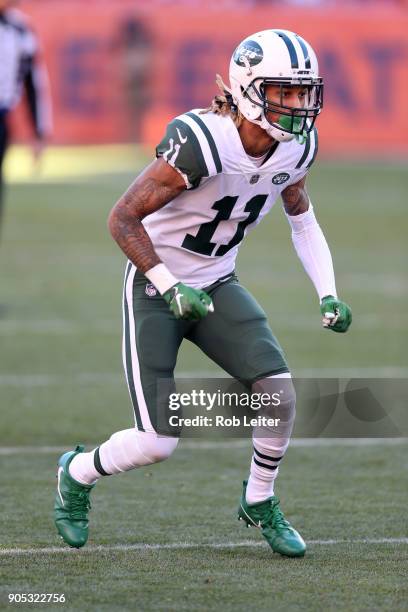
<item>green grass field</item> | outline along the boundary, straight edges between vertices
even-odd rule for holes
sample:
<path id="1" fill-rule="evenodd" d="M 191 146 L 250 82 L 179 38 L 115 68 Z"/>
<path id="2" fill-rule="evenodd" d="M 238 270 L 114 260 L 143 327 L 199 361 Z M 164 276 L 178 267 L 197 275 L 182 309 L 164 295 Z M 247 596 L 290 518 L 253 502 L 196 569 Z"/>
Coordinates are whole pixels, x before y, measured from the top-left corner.
<path id="1" fill-rule="evenodd" d="M 55 466 L 60 452 L 81 441 L 90 446 L 105 439 L 114 431 L 132 426 L 133 421 L 121 364 L 121 295 L 124 258 L 108 234 L 105 221 L 110 208 L 132 179 L 133 173 L 62 175 L 57 171 L 49 178 L 10 184 L 0 250 L 0 488 L 1 494 L 0 609 L 7 606 L 9 593 L 65 593 L 66 604 L 32 604 L 39 609 L 94 610 L 407 610 L 407 442 L 296 442 L 286 456 L 276 488 L 286 514 L 310 544 L 306 558 L 297 561 L 271 554 L 256 530 L 246 530 L 234 517 L 242 478 L 246 476 L 252 449 L 247 441 L 227 441 L 216 444 L 186 440 L 167 463 L 102 481 L 94 492 L 90 545 L 78 552 L 63 547 L 54 530 L 51 512 L 55 482 Z M 263 304 L 295 374 L 300 376 L 407 377 L 407 337 L 406 212 L 407 174 L 404 166 L 320 163 L 311 174 L 309 191 L 333 252 L 340 295 L 353 306 L 354 323 L 349 333 L 343 336 L 322 331 L 316 295 L 292 249 L 288 225 L 278 206 L 242 247 L 238 265 L 239 278 Z M 178 364 L 178 374 L 220 373 L 193 345 L 183 345 Z M 143 162 L 141 154 L 135 160 L 135 173 Z"/>

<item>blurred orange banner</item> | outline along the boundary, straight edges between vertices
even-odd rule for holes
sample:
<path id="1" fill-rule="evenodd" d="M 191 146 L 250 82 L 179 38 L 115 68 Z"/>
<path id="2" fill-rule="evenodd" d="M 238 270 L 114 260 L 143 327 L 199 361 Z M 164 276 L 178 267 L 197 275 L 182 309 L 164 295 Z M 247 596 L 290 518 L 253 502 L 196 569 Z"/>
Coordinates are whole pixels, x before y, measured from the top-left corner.
<path id="1" fill-rule="evenodd" d="M 168 119 L 190 108 L 207 106 L 216 92 L 215 75 L 218 71 L 227 81 L 229 59 L 238 42 L 251 33 L 270 27 L 278 27 L 297 31 L 312 44 L 317 53 L 325 83 L 325 106 L 318 123 L 320 138 L 320 154 L 328 156 L 394 156 L 408 153 L 408 15 L 404 10 L 372 8 L 364 2 L 364 8 L 320 9 L 259 8 L 250 10 L 238 9 L 231 12 L 183 7 L 172 8 L 125 0 L 118 2 L 97 1 L 84 3 L 79 0 L 27 0 L 23 5 L 41 39 L 50 76 L 54 110 L 54 142 L 59 143 L 143 142 L 152 146 L 159 142 Z M 27 128 L 22 129 L 18 113 L 17 136 L 27 136 Z"/>

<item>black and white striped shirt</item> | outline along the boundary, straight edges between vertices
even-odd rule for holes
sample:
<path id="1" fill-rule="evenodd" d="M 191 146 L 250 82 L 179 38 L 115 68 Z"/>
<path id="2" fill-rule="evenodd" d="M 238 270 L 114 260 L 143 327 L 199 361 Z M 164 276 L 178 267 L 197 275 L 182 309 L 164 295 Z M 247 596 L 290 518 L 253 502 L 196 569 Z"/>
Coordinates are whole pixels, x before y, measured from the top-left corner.
<path id="1" fill-rule="evenodd" d="M 20 12 L 13 9 L 0 11 L 0 113 L 5 114 L 17 104 L 24 88 L 26 93 L 33 125 L 37 136 L 42 137 L 50 131 L 51 123 L 50 102 L 48 92 L 47 74 L 44 67 L 38 59 L 38 53 L 39 49 L 37 37 L 27 23 L 26 19 Z"/>

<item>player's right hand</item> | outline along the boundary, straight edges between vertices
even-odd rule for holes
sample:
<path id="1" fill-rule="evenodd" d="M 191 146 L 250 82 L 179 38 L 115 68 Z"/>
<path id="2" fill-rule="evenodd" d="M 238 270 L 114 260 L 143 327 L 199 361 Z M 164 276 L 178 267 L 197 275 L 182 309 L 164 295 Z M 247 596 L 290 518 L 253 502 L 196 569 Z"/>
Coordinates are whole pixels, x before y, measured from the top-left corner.
<path id="1" fill-rule="evenodd" d="M 202 290 L 195 289 L 179 282 L 163 294 L 163 297 L 169 306 L 171 311 L 177 319 L 192 320 L 199 320 L 205 317 L 208 313 L 214 311 L 214 307 L 210 296 Z"/>

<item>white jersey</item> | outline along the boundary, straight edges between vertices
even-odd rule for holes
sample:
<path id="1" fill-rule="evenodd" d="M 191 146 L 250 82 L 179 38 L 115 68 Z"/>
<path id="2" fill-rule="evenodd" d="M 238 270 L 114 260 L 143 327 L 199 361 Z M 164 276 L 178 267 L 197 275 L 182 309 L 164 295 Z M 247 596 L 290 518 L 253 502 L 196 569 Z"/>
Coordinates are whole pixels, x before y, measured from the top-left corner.
<path id="1" fill-rule="evenodd" d="M 0 11 L 0 112 L 7 112 L 15 107 L 19 100 L 24 86 L 27 94 L 27 99 L 35 129 L 38 136 L 43 136 L 51 131 L 51 106 L 48 91 L 48 79 L 44 65 L 39 59 L 39 47 L 38 40 L 28 23 L 24 15 L 18 11 L 13 9 Z"/>
<path id="2" fill-rule="evenodd" d="M 159 257 L 174 275 L 184 283 L 197 288 L 205 287 L 234 271 L 236 257 L 242 240 L 263 218 L 271 209 L 284 188 L 299 181 L 307 172 L 316 157 L 318 144 L 316 127 L 312 130 L 303 145 L 296 140 L 276 144 L 260 166 L 248 157 L 244 149 L 237 129 L 230 116 L 223 117 L 212 112 L 202 113 L 197 109 L 179 116 L 168 125 L 166 135 L 156 149 L 157 156 L 163 158 L 183 176 L 188 189 L 159 210 L 145 218 L 143 222 Z"/>
<path id="3" fill-rule="evenodd" d="M 0 14 L 0 55 L 2 59 L 0 66 L 0 107 L 8 109 L 14 107 L 20 97 L 22 64 L 26 58 L 31 58 L 37 53 L 37 41 L 31 29 L 28 27 L 24 18 L 18 11 L 8 10 Z"/>

